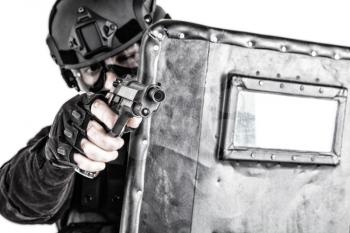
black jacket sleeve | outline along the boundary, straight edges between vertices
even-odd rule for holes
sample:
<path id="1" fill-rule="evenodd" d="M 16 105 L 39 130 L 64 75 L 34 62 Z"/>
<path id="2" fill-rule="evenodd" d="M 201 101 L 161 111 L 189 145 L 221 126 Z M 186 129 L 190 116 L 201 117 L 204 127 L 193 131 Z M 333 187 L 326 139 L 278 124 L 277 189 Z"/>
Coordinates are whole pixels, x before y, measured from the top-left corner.
<path id="1" fill-rule="evenodd" d="M 28 142 L 27 146 L 22 149 L 9 161 L 2 166 L 0 170 L 0 214 L 11 221 L 19 223 L 26 223 L 30 224 L 35 223 L 53 223 L 68 209 L 73 190 L 74 176 L 74 170 L 71 168 L 62 169 L 51 165 L 45 156 L 45 145 L 48 138 L 50 127 L 45 127 L 32 139 Z"/>

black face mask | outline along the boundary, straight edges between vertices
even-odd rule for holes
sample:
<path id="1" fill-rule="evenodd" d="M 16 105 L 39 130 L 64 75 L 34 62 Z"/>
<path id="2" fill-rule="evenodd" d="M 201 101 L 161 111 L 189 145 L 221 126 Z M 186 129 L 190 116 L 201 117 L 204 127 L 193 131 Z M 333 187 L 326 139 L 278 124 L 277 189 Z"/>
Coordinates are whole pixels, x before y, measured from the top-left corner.
<path id="1" fill-rule="evenodd" d="M 112 72 L 118 76 L 118 77 L 123 78 L 127 75 L 129 75 L 136 76 L 138 68 L 129 68 L 116 65 L 107 65 L 103 62 L 96 64 L 101 66 L 101 71 L 98 79 L 92 86 L 88 88 L 88 91 L 95 93 L 102 93 L 103 91 L 104 85 L 106 81 L 107 72 Z"/>

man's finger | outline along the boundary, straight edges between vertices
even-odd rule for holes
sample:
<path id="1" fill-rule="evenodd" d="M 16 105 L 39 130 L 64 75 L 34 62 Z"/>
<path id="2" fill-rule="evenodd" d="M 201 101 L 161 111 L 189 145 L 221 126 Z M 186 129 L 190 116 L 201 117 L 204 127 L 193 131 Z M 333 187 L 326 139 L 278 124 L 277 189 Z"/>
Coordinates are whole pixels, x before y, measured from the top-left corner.
<path id="1" fill-rule="evenodd" d="M 81 147 L 84 152 L 89 159 L 93 161 L 106 163 L 114 160 L 117 159 L 118 155 L 118 152 L 116 151 L 106 151 L 97 146 L 88 140 L 84 138 L 81 142 Z"/>
<path id="2" fill-rule="evenodd" d="M 93 161 L 80 154 L 76 153 L 75 153 L 73 157 L 74 160 L 79 168 L 85 171 L 92 172 L 97 172 L 101 171 L 105 169 L 106 165 L 105 163 Z"/>
<path id="3" fill-rule="evenodd" d="M 130 118 L 127 124 L 128 127 L 133 128 L 138 128 L 141 122 L 142 122 L 142 118 L 140 117 L 134 117 Z"/>
<path id="4" fill-rule="evenodd" d="M 112 129 L 118 119 L 118 115 L 113 112 L 107 104 L 103 101 L 99 99 L 96 99 L 92 105 L 91 110 L 92 114 L 93 114 L 100 120 L 110 129 Z M 142 118 L 140 117 L 134 117 L 130 118 L 127 124 L 128 127 L 133 128 L 137 128 L 140 124 L 142 122 Z"/>
<path id="5" fill-rule="evenodd" d="M 118 137 L 112 137 L 107 134 L 104 129 L 100 124 L 95 121 L 90 121 L 87 130 L 87 134 L 89 141 L 90 141 L 102 149 L 106 151 L 115 151 L 119 149 L 124 145 L 124 141 L 122 138 Z"/>
<path id="6" fill-rule="evenodd" d="M 112 129 L 118 118 L 118 115 L 113 112 L 107 104 L 103 101 L 99 99 L 96 99 L 92 105 L 91 110 L 92 114 L 93 114 L 100 120 L 110 129 Z"/>

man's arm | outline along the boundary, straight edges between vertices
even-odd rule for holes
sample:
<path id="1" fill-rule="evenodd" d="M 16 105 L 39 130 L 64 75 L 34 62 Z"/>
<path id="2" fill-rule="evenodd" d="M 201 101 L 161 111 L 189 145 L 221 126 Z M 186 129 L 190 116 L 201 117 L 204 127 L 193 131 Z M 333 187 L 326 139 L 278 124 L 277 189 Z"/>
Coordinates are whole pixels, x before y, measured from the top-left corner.
<path id="1" fill-rule="evenodd" d="M 104 170 L 107 163 L 117 158 L 119 149 L 124 145 L 123 138 L 110 136 L 105 129 L 110 130 L 116 124 L 118 117 L 103 100 L 99 99 L 100 96 L 88 93 L 77 95 L 66 102 L 58 112 L 52 125 L 44 129 L 30 141 L 26 147 L 21 150 L 8 162 L 0 170 L 0 213 L 9 220 L 21 223 L 54 223 L 68 207 L 73 187 L 74 170 L 78 168 L 88 172 L 98 172 Z M 129 118 L 127 127 L 137 128 L 141 122 L 141 118 Z"/>
<path id="2" fill-rule="evenodd" d="M 26 147 L 22 149 L 9 161 L 2 166 L 0 170 L 0 214 L 11 221 L 22 223 L 54 223 L 68 207 L 70 203 L 70 199 L 72 192 L 74 179 L 74 170 L 71 168 L 64 169 L 53 166 L 45 157 L 45 145 L 48 138 L 50 127 L 45 127 L 32 139 L 28 143 Z"/>

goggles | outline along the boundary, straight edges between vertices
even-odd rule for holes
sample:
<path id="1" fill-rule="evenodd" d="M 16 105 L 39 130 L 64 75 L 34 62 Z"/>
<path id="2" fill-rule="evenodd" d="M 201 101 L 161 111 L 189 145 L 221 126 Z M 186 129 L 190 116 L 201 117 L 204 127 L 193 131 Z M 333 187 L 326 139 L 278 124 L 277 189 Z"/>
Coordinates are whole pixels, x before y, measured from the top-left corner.
<path id="1" fill-rule="evenodd" d="M 137 74 L 137 70 L 139 57 L 139 46 L 137 42 L 135 44 L 124 50 L 116 55 L 106 59 L 104 61 L 95 63 L 89 66 L 78 69 L 73 69 L 72 71 L 80 88 L 85 91 L 97 93 L 104 89 L 104 85 L 106 80 L 107 72 L 112 72 L 121 78 L 126 75 L 129 74 L 133 76 Z"/>
<path id="2" fill-rule="evenodd" d="M 133 68 L 123 67 L 118 65 L 112 64 L 105 64 L 105 62 L 99 62 L 87 67 L 82 68 L 78 70 L 71 70 L 76 78 L 78 84 L 80 88 L 85 91 L 90 92 L 97 93 L 103 91 L 105 82 L 106 82 L 107 72 L 112 72 L 117 75 L 117 77 L 123 78 L 129 74 L 133 76 L 137 75 L 137 68 Z"/>

